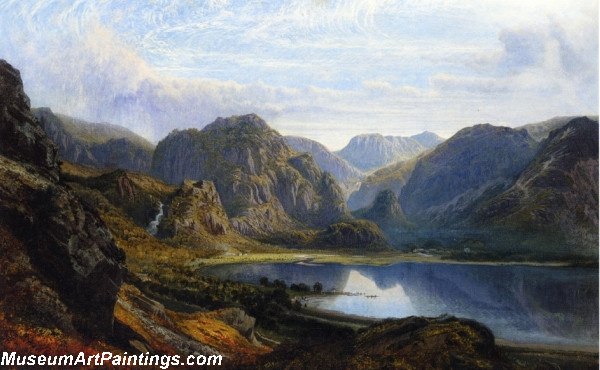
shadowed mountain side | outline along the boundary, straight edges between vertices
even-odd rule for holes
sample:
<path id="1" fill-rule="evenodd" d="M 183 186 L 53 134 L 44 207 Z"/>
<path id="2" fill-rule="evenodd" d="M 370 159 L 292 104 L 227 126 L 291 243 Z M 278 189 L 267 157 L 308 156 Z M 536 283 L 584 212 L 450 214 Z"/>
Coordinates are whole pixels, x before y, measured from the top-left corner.
<path id="1" fill-rule="evenodd" d="M 33 114 L 37 118 L 48 135 L 58 146 L 60 158 L 75 163 L 103 168 L 119 168 L 149 173 L 154 147 L 151 143 L 127 129 L 123 127 L 106 123 L 91 123 L 59 114 L 55 114 L 48 108 L 38 108 L 33 110 Z"/>
<path id="2" fill-rule="evenodd" d="M 383 231 L 405 228 L 412 226 L 407 220 L 398 201 L 396 193 L 389 189 L 385 189 L 378 193 L 374 201 L 369 207 L 363 208 L 353 212 L 353 216 L 360 218 L 369 220 L 377 224 Z"/>
<path id="3" fill-rule="evenodd" d="M 352 212 L 361 208 L 367 207 L 373 202 L 380 191 L 387 189 L 391 189 L 395 194 L 399 194 L 411 175 L 417 161 L 417 157 L 411 160 L 396 163 L 378 170 L 361 181 L 360 188 L 349 196 L 348 203 L 348 207 Z"/>
<path id="4" fill-rule="evenodd" d="M 335 153 L 346 160 L 360 170 L 366 172 L 373 171 L 399 161 L 408 160 L 444 141 L 441 137 L 429 132 L 424 132 L 421 134 L 410 137 L 392 136 L 385 136 L 378 134 L 365 134 L 357 136 L 351 139 L 348 145 L 341 150 Z"/>
<path id="5" fill-rule="evenodd" d="M 359 252 L 388 250 L 392 249 L 386 237 L 376 224 L 367 220 L 348 220 L 329 225 L 327 228 L 319 231 L 311 230 L 292 230 L 274 234 L 267 241 L 284 245 L 289 247 L 298 248 L 329 249 L 334 250 L 353 250 Z"/>
<path id="6" fill-rule="evenodd" d="M 185 179 L 213 181 L 234 228 L 242 234 L 256 236 L 265 236 L 275 232 L 304 227 L 319 228 L 350 217 L 342 191 L 334 177 L 319 168 L 310 154 L 295 152 L 280 134 L 273 130 L 258 116 L 252 114 L 218 119 L 200 131 L 195 129 L 173 132 L 159 143 L 153 157 L 152 174 L 172 184 L 179 184 Z"/>
<path id="7" fill-rule="evenodd" d="M 347 196 L 348 196 L 358 181 L 364 174 L 345 160 L 329 151 L 325 146 L 315 141 L 306 138 L 294 136 L 284 136 L 287 142 L 296 152 L 308 152 L 312 154 L 316 162 L 322 170 L 330 172 L 337 180 Z"/>
<path id="8" fill-rule="evenodd" d="M 418 160 L 410 178 L 400 193 L 400 203 L 409 220 L 420 226 L 444 226 L 460 224 L 470 215 L 470 211 L 475 204 L 498 194 L 512 185 L 514 179 L 529 163 L 534 157 L 537 147 L 536 142 L 524 131 L 518 131 L 505 127 L 497 127 L 487 124 L 483 124 L 463 129 L 429 153 Z"/>
<path id="9" fill-rule="evenodd" d="M 541 149 L 536 157 L 519 176 L 511 187 L 478 208 L 473 223 L 481 225 L 504 225 L 527 231 L 561 232 L 569 236 L 565 242 L 570 245 L 573 251 L 581 254 L 597 256 L 598 232 L 598 122 L 584 117 L 571 120 L 568 124 L 551 132 L 541 144 Z"/>

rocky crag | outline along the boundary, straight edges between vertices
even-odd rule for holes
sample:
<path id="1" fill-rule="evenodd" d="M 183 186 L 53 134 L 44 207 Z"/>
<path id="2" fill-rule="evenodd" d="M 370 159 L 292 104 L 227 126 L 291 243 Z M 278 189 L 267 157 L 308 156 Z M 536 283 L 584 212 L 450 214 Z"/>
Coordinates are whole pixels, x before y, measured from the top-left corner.
<path id="1" fill-rule="evenodd" d="M 263 236 L 290 229 L 307 227 L 322 228 L 334 222 L 350 217 L 341 188 L 331 174 L 320 169 L 310 154 L 295 152 L 280 134 L 273 130 L 258 116 L 252 114 L 219 119 L 201 130 L 191 129 L 181 131 L 175 130 L 159 143 L 154 154 L 151 174 L 172 184 L 181 184 L 185 179 L 213 181 L 233 227 L 243 235 Z"/>
<path id="2" fill-rule="evenodd" d="M 59 181 L 60 173 L 57 161 L 57 149 L 30 111 L 29 100 L 25 94 L 19 72 L 4 61 L 0 61 L 0 267 L 0 303 L 2 311 L 48 328 L 57 328 L 66 333 L 78 332 L 87 335 L 111 335 L 113 322 L 113 312 L 117 293 L 126 273 L 124 252 L 117 247 L 108 230 L 95 211 L 84 203 Z"/>

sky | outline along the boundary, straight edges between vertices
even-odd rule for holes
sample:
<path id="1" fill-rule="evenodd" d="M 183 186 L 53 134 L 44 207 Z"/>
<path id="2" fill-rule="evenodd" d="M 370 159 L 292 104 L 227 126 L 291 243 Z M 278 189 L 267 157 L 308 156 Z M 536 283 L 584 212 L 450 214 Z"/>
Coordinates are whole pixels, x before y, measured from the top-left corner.
<path id="1" fill-rule="evenodd" d="M 153 0 L 121 1 L 87 0 L 0 0 L 0 57 L 19 69 L 33 107 L 47 106 L 56 112 L 95 122 L 107 122 L 122 125 L 156 143 L 174 129 L 201 128 L 220 117 L 256 113 L 282 134 L 307 137 L 325 144 L 330 150 L 339 150 L 355 135 L 366 133 L 408 136 L 427 130 L 448 138 L 461 128 L 482 122 L 515 127 L 561 115 L 598 114 L 598 0 L 476 0 L 284 0 L 280 1 L 190 0 Z"/>

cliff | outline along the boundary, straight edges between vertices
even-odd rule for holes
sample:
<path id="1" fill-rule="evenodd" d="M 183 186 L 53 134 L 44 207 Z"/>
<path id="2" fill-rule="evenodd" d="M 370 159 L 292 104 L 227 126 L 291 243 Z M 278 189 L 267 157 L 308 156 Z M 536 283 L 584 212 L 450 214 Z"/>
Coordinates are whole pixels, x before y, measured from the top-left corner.
<path id="1" fill-rule="evenodd" d="M 310 154 L 295 152 L 280 134 L 273 130 L 259 116 L 251 115 L 220 118 L 202 130 L 190 129 L 182 131 L 175 130 L 159 143 L 154 154 L 151 174 L 172 184 L 181 184 L 184 179 L 213 181 L 234 229 L 243 234 L 257 236 L 266 235 L 292 228 L 312 227 L 319 228 L 341 219 L 349 217 L 342 190 L 333 176 L 319 168 Z"/>
<path id="2" fill-rule="evenodd" d="M 59 181 L 60 174 L 56 156 L 57 150 L 30 111 L 29 100 L 25 94 L 19 72 L 4 61 L 0 61 L 0 178 L 0 285 L 0 308 L 9 317 L 16 316 L 46 328 L 57 328 L 66 333 L 78 332 L 87 335 L 108 335 L 112 332 L 113 314 L 116 296 L 126 271 L 124 252 L 118 248 L 110 233 L 95 211 L 84 203 Z"/>

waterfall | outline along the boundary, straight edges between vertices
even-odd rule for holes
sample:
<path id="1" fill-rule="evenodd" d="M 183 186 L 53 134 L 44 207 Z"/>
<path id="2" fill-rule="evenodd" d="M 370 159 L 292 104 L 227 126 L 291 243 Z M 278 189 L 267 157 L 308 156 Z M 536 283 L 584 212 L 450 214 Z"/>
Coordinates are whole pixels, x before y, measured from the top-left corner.
<path id="1" fill-rule="evenodd" d="M 159 211 L 154 220 L 150 222 L 147 228 L 147 230 L 150 234 L 155 236 L 157 234 L 158 230 L 158 226 L 164 214 L 163 212 L 163 208 L 164 206 L 162 202 L 159 202 Z"/>

